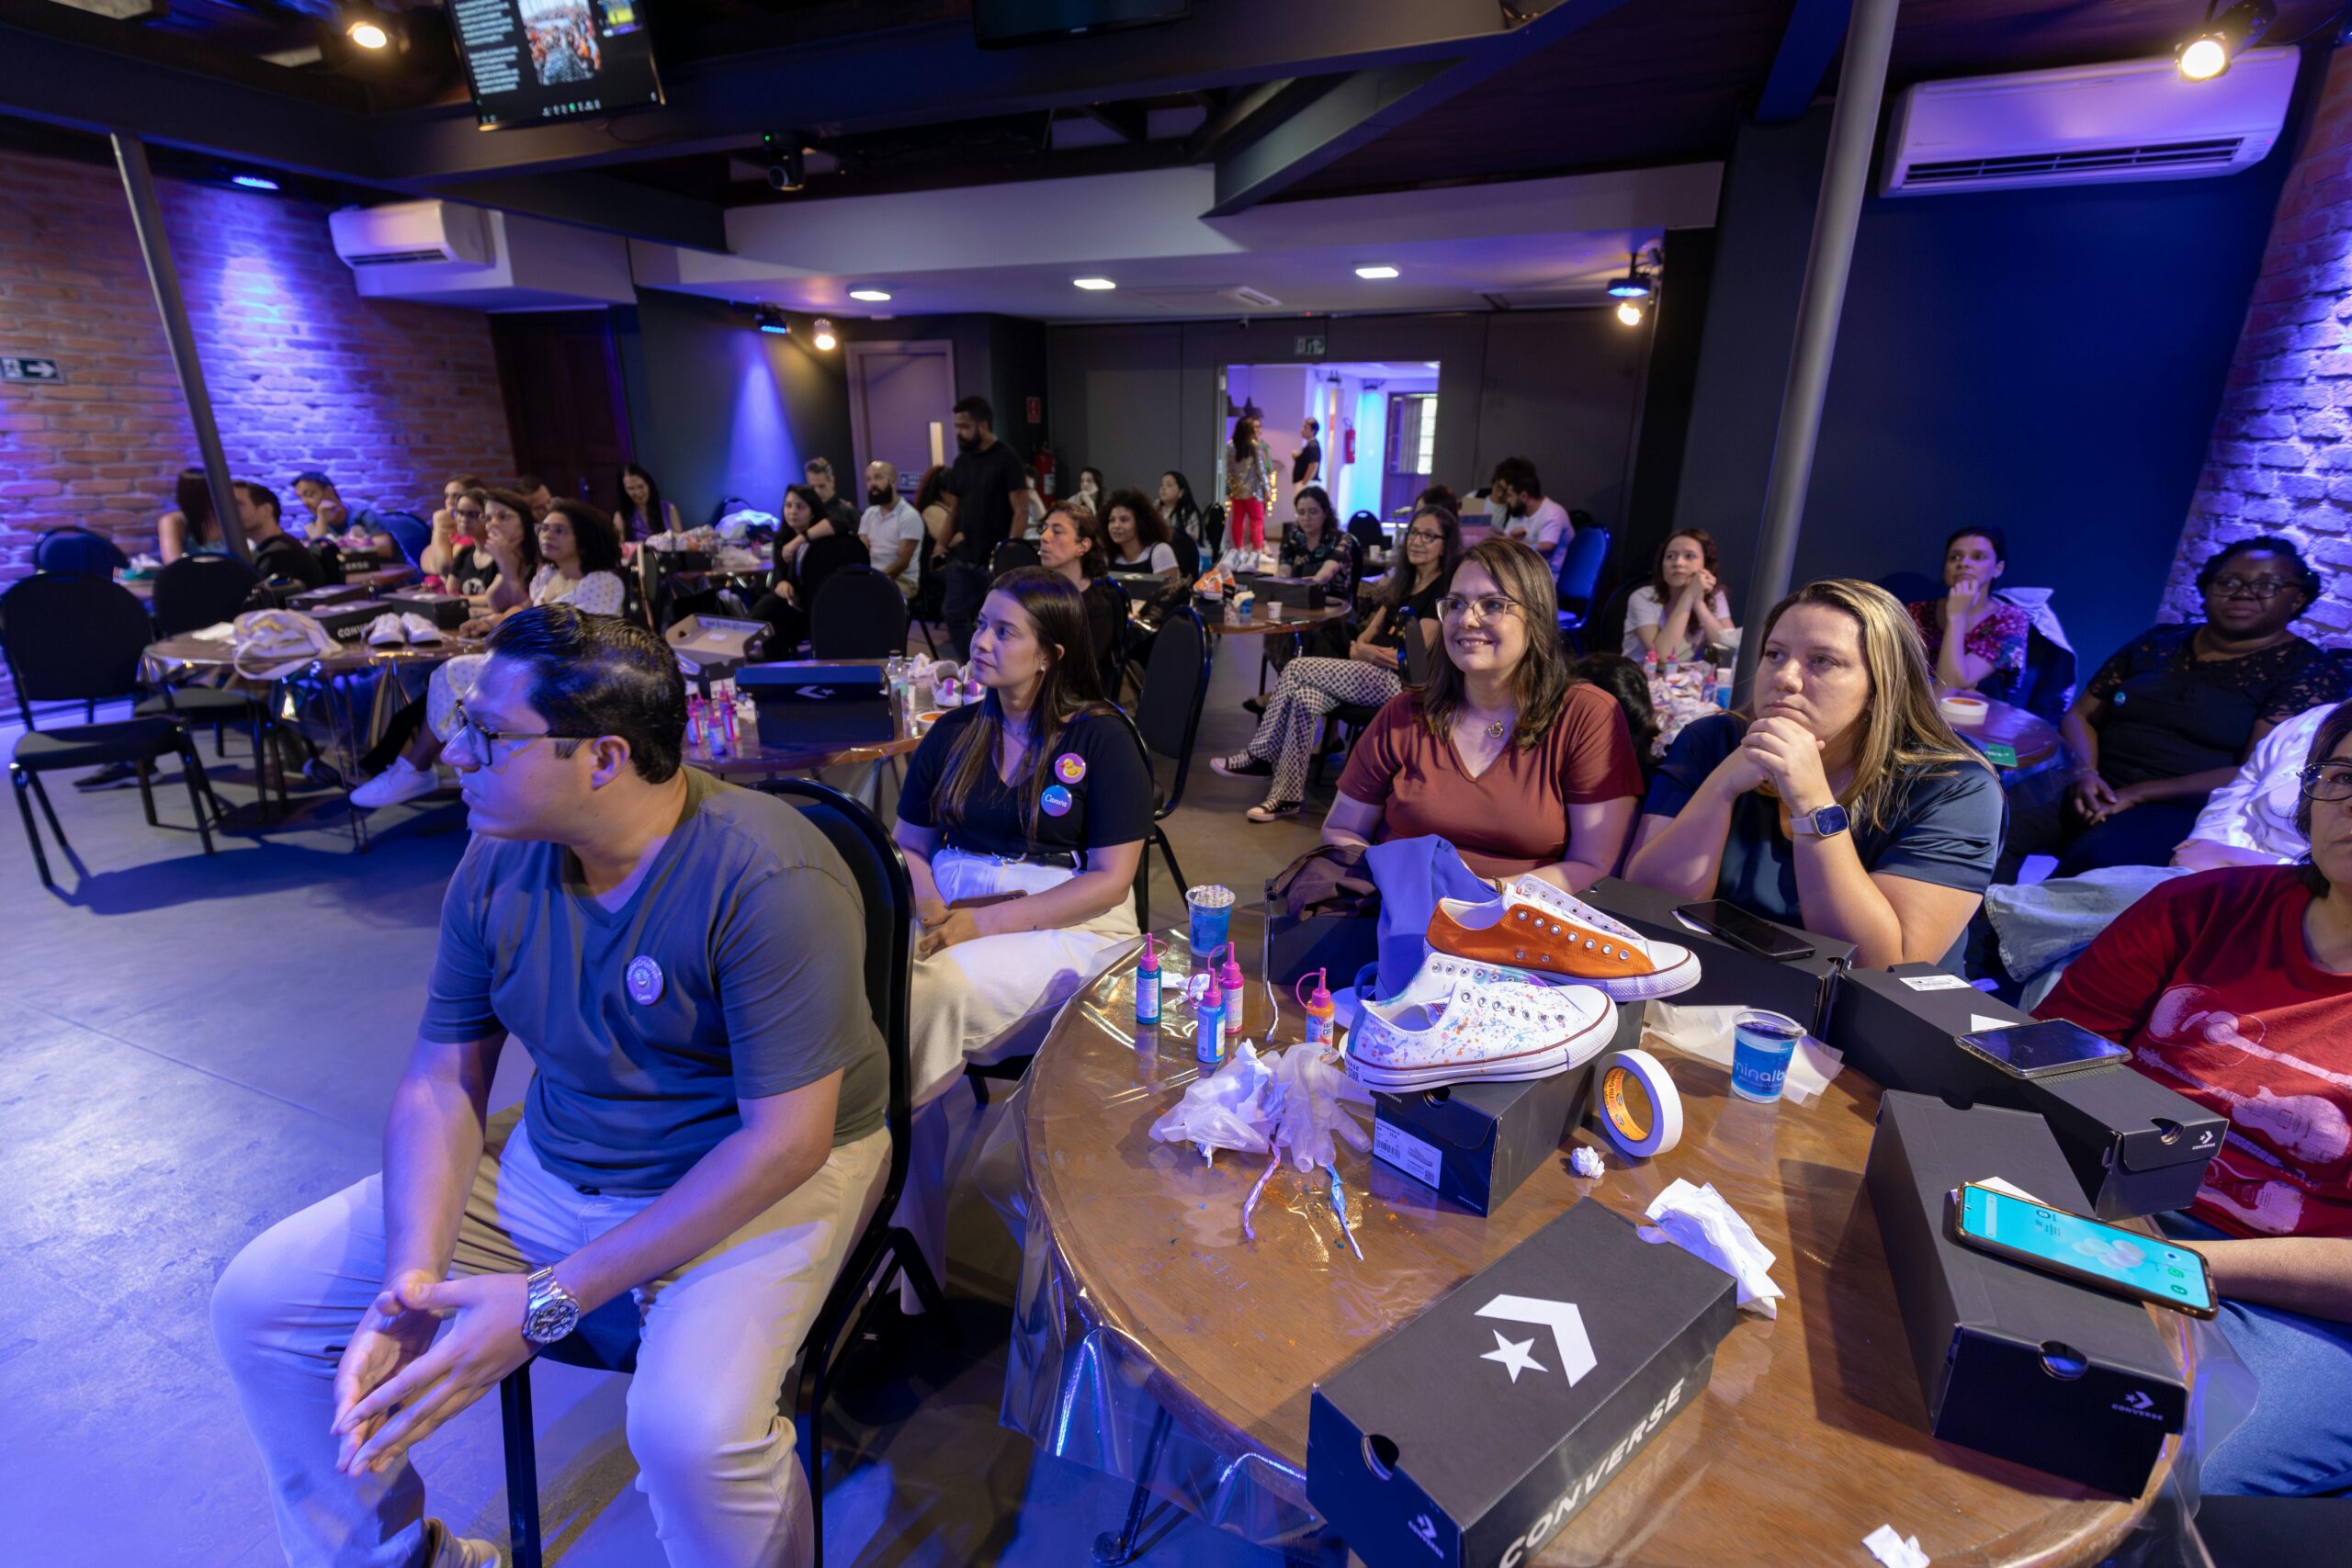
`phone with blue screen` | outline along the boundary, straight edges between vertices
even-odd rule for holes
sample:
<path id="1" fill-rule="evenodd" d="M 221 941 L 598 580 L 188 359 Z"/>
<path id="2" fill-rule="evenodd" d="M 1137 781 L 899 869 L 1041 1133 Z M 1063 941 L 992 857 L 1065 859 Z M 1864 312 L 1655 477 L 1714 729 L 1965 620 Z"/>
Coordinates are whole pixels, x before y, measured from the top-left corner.
<path id="1" fill-rule="evenodd" d="M 1966 1246 L 2098 1289 L 2206 1318 L 2215 1316 L 2214 1296 L 2205 1258 L 2194 1250 L 1972 1182 L 1952 1192 L 1956 1236 Z"/>

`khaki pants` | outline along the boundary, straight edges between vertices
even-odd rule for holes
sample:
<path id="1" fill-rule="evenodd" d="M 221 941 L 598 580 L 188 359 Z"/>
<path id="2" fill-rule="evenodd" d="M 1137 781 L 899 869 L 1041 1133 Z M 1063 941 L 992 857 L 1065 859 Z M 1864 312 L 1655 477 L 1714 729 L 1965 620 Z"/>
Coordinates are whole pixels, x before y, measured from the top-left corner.
<path id="1" fill-rule="evenodd" d="M 808 1563 L 808 1500 L 791 1420 L 777 1411 L 781 1382 L 878 1195 L 889 1149 L 885 1130 L 840 1147 L 805 1184 L 700 1258 L 637 1290 L 643 1339 L 627 1397 L 627 1437 L 668 1559 L 674 1568 L 751 1568 Z M 270 1481 L 280 1536 L 289 1564 L 412 1568 L 423 1555 L 424 1490 L 414 1468 L 404 1461 L 385 1475 L 348 1478 L 335 1471 L 332 1381 L 342 1347 L 381 1284 L 386 1247 L 381 1177 L 371 1177 L 279 1223 L 245 1247 L 223 1273 L 211 1302 L 214 1332 Z M 460 1229 L 451 1275 L 529 1271 L 555 1262 L 652 1204 L 658 1193 L 585 1193 L 540 1166 L 515 1109 L 493 1118 Z"/>

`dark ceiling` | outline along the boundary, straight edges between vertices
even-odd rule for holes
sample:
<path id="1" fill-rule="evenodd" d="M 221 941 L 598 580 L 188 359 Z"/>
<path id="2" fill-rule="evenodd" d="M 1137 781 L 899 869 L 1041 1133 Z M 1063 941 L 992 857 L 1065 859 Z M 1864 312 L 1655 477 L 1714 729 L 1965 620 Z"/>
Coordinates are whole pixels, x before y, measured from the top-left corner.
<path id="1" fill-rule="evenodd" d="M 147 136 L 164 167 L 197 171 L 261 164 L 339 200 L 355 189 L 448 195 L 655 238 L 711 246 L 729 207 L 1216 163 L 1221 212 L 1258 202 L 1718 158 L 1759 96 L 1788 110 L 1835 85 L 1835 46 L 1849 0 L 1520 0 L 1510 15 L 1493 0 L 1195 0 L 1193 18 L 1171 27 L 988 52 L 972 44 L 968 0 L 648 0 L 669 105 L 610 119 L 476 132 L 435 0 L 408 6 L 415 44 L 402 60 L 363 57 L 344 44 L 323 0 L 0 0 L 0 112 L 41 123 L 13 139 L 50 146 L 119 128 Z M 1904 0 L 1893 58 L 1894 82 L 2163 54 L 2204 15 L 2204 0 Z M 814 149 L 807 188 L 786 196 L 768 187 L 763 131 Z M 2281 0 L 2272 41 L 2289 40 L 2333 17 L 2339 0 Z M 145 17 L 93 15 L 139 6 Z"/>

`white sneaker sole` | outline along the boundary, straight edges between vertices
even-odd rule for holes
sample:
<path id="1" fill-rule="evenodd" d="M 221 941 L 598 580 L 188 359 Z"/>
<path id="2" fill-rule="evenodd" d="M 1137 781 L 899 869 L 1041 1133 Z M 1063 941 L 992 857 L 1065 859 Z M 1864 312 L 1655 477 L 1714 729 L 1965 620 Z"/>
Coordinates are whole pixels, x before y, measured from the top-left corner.
<path id="1" fill-rule="evenodd" d="M 1616 1002 L 1643 1001 L 1676 996 L 1693 988 L 1702 976 L 1696 953 L 1684 948 L 1681 959 L 1670 966 L 1645 975 L 1629 976 L 1603 981 L 1571 981 L 1593 986 Z M 1540 972 L 1551 978 L 1550 972 Z"/>
<path id="2" fill-rule="evenodd" d="M 1592 1024 L 1560 1042 L 1525 1053 L 1477 1062 L 1443 1063 L 1419 1066 L 1389 1066 L 1369 1063 L 1354 1055 L 1351 1039 L 1343 1055 L 1347 1073 L 1369 1088 L 1383 1089 L 1423 1089 L 1475 1081 L 1525 1081 L 1555 1076 L 1590 1061 L 1615 1035 L 1618 1019 L 1613 1006 L 1604 1010 Z"/>
<path id="3" fill-rule="evenodd" d="M 371 780 L 353 791 L 350 795 L 351 804 L 360 810 L 374 810 L 422 798 L 438 792 L 441 787 L 436 774 L 421 774 L 414 783 L 404 784 L 395 790 L 370 794 L 371 787 L 377 781 Z"/>

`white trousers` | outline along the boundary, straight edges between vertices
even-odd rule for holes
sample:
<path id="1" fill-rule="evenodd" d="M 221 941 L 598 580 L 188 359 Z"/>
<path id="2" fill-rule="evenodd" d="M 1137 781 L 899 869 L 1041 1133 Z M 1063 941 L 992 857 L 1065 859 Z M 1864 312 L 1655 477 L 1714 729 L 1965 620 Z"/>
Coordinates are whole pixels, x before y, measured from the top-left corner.
<path id="1" fill-rule="evenodd" d="M 782 1382 L 875 1201 L 888 1164 L 888 1134 L 883 1130 L 833 1150 L 816 1176 L 707 1252 L 638 1291 L 642 1342 L 627 1395 L 627 1438 L 672 1568 L 798 1568 L 811 1562 L 808 1497 L 791 1419 L 777 1410 Z M 214 1334 L 266 1470 L 282 1546 L 293 1568 L 410 1568 L 422 1557 L 424 1496 L 416 1470 L 404 1460 L 385 1475 L 352 1479 L 336 1472 L 333 1381 L 341 1348 L 381 1284 L 387 1251 L 381 1177 L 375 1175 L 281 1222 L 249 1244 L 224 1271 L 211 1301 Z M 586 1193 L 547 1171 L 534 1155 L 516 1110 L 493 1117 L 463 1218 L 450 1276 L 531 1270 L 553 1263 L 652 1204 L 657 1194 Z"/>

